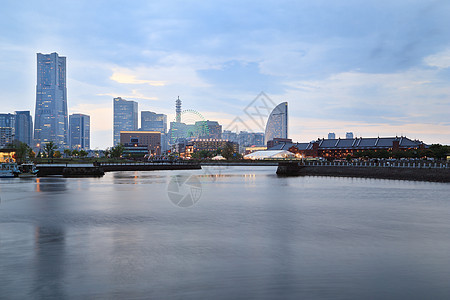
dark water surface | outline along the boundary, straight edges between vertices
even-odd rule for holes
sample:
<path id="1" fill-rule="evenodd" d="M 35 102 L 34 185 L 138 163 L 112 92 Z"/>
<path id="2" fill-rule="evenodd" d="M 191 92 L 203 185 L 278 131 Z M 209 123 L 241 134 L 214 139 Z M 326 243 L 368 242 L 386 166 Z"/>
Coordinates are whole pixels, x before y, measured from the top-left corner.
<path id="1" fill-rule="evenodd" d="M 70 179 L 58 178 L 0 179 L 0 299 L 44 298 L 49 299 L 357 299 L 450 299 L 450 184 L 370 179 L 319 177 L 277 178 L 274 167 L 232 167 L 224 169 L 206 167 L 202 170 L 188 171 L 132 172 L 110 173 L 99 179 L 90 178 Z M 197 202 L 186 209 L 173 203 L 184 206 Z"/>

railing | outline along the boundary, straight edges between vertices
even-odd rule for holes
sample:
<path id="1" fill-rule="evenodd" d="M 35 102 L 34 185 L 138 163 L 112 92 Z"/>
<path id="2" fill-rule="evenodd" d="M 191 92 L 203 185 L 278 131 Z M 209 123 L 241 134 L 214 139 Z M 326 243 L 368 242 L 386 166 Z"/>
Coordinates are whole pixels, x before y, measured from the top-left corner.
<path id="1" fill-rule="evenodd" d="M 151 161 L 149 162 L 104 162 L 94 163 L 95 165 L 102 166 L 151 166 L 170 165 L 196 165 L 200 164 L 198 162 L 188 161 Z"/>
<path id="2" fill-rule="evenodd" d="M 443 169 L 450 168 L 450 163 L 422 162 L 331 162 L 311 161 L 304 162 L 304 166 L 338 166 L 361 167 L 378 167 L 401 168 L 417 168 L 438 169 Z"/>

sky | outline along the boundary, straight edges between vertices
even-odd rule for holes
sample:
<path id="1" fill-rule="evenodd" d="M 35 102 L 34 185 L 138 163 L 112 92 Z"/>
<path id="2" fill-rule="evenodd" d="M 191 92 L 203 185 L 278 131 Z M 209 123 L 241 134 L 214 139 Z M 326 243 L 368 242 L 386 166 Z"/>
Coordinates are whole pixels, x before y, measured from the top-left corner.
<path id="1" fill-rule="evenodd" d="M 175 101 L 178 95 L 183 102 L 184 121 L 217 120 L 227 129 L 261 132 L 270 109 L 287 100 L 289 109 L 289 137 L 298 142 L 305 142 L 325 137 L 331 132 L 344 139 L 346 131 L 359 137 L 404 136 L 429 143 L 450 144 L 450 1 L 408 0 L 384 1 L 339 0 L 255 1 L 138 1 L 59 0 L 11 1 L 2 1 L 0 15 L 0 114 L 20 110 L 30 110 L 34 117 L 36 80 L 36 53 L 56 53 L 67 58 L 68 113 L 83 113 L 91 115 L 91 149 L 103 149 L 112 145 L 112 98 L 117 97 L 138 101 L 140 109 L 168 114 L 168 121 L 175 121 Z"/>

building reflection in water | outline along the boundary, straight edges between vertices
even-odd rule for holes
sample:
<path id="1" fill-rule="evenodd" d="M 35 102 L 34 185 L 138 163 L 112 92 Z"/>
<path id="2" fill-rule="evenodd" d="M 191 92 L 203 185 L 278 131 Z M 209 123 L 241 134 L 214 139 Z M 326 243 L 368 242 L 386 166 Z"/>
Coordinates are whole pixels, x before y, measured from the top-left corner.
<path id="1" fill-rule="evenodd" d="M 37 299 L 46 299 L 50 298 L 55 299 L 65 299 L 67 295 L 65 295 L 65 290 L 63 285 L 64 281 L 66 261 L 65 236 L 64 230 L 58 226 L 47 226 L 36 226 L 35 231 L 35 240 L 34 277 L 32 293 Z"/>

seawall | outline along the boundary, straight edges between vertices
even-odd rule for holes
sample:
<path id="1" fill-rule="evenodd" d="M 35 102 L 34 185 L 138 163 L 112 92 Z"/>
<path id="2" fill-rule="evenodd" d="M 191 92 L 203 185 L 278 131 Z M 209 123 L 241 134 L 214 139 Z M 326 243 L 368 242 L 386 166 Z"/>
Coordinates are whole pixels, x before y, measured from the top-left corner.
<path id="1" fill-rule="evenodd" d="M 440 168 L 406 168 L 384 167 L 365 167 L 343 166 L 303 166 L 298 170 L 298 175 L 315 176 L 327 176 L 350 177 L 377 178 L 384 179 L 407 180 L 441 182 L 450 182 L 450 169 L 446 168 L 438 169 Z"/>

